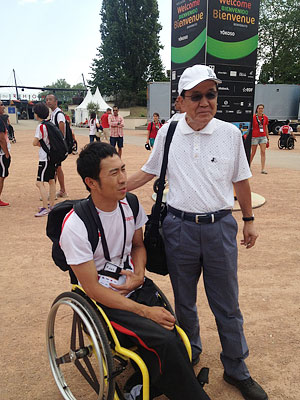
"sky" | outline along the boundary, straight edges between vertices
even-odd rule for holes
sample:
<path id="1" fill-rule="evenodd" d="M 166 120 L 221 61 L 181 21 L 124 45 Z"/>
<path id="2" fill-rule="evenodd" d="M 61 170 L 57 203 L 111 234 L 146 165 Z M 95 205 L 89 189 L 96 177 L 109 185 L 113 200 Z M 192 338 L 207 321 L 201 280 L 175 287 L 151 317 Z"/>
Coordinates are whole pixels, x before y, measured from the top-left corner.
<path id="1" fill-rule="evenodd" d="M 97 48 L 100 44 L 100 18 L 101 0 L 1 0 L 1 31 L 3 35 L 0 70 L 0 85 L 9 85 L 14 84 L 13 71 L 14 68 L 18 85 L 31 86 L 42 86 L 51 84 L 58 80 L 63 78 L 72 85 L 82 82 L 82 73 L 86 82 L 90 77 L 90 66 L 97 53 Z M 165 47 L 161 52 L 161 58 L 166 69 L 170 69 L 171 45 L 171 0 L 158 0 L 160 16 L 159 21 L 163 28 L 160 34 L 161 44 Z M 6 49 L 5 55 L 2 53 Z"/>

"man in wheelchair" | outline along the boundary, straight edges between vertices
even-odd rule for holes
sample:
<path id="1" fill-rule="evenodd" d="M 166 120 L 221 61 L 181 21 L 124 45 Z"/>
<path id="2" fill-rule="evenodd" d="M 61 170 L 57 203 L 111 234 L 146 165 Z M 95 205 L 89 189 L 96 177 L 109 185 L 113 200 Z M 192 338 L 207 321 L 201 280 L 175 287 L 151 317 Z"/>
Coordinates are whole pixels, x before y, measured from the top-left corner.
<path id="1" fill-rule="evenodd" d="M 150 399 L 164 393 L 169 399 L 180 400 L 210 400 L 196 377 L 185 347 L 174 327 L 175 317 L 163 307 L 157 296 L 157 290 L 152 281 L 145 277 L 146 253 L 144 248 L 142 227 L 148 219 L 140 203 L 136 219 L 126 197 L 127 181 L 125 165 L 111 145 L 100 142 L 94 142 L 86 146 L 81 152 L 77 161 L 77 170 L 90 194 L 103 228 L 99 230 L 100 239 L 94 254 L 88 238 L 87 230 L 83 222 L 72 209 L 65 218 L 60 239 L 60 244 L 67 261 L 87 295 L 91 298 L 100 303 L 116 332 L 121 344 L 136 346 L 149 371 L 150 379 Z M 134 397 L 126 397 L 132 399 L 142 399 L 141 394 Z"/>
<path id="2" fill-rule="evenodd" d="M 287 120 L 285 125 L 281 126 L 279 130 L 280 138 L 279 137 L 278 147 L 281 148 L 287 148 L 291 149 L 294 148 L 294 143 L 296 140 L 295 135 L 291 126 L 290 127 L 290 122 L 291 121 Z"/>

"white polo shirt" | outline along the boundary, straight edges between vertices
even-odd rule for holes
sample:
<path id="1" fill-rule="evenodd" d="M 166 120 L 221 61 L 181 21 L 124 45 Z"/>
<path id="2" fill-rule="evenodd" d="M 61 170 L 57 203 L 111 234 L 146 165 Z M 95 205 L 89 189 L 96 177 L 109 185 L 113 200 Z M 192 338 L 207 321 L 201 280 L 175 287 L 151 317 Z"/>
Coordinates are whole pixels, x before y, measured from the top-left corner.
<path id="1" fill-rule="evenodd" d="M 173 207 L 185 212 L 204 213 L 217 211 L 223 209 L 232 209 L 234 204 L 233 183 L 250 178 L 251 174 L 243 145 L 241 133 L 238 128 L 231 124 L 214 118 L 201 131 L 194 131 L 187 123 L 185 118 L 180 118 L 170 146 L 167 173 L 167 177 L 169 185 L 169 191 L 167 197 L 167 203 Z M 147 162 L 141 169 L 145 172 L 159 176 L 161 167 L 165 140 L 169 124 L 168 122 L 160 129 L 156 138 L 153 150 Z"/>

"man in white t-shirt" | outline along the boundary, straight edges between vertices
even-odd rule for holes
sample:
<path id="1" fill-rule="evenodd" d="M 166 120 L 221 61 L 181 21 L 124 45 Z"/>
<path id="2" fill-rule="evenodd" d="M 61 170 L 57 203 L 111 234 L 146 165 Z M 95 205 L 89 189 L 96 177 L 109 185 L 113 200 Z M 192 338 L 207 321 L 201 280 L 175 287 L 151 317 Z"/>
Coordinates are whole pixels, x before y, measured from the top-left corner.
<path id="1" fill-rule="evenodd" d="M 53 94 L 49 94 L 46 98 L 46 102 L 47 106 L 51 109 L 51 122 L 57 126 L 59 128 L 65 138 L 65 122 L 66 122 L 64 114 L 60 108 L 58 106 L 58 101 L 55 95 Z M 67 191 L 66 193 L 64 174 L 62 168 L 61 163 L 57 164 L 56 171 L 58 181 L 60 186 L 60 190 L 58 191 L 56 195 L 61 198 L 66 198 L 67 196 Z"/>
<path id="2" fill-rule="evenodd" d="M 134 215 L 126 199 L 127 181 L 125 166 L 114 147 L 109 144 L 98 142 L 94 142 L 87 145 L 81 152 L 77 161 L 77 170 L 90 194 L 99 216 L 103 229 L 97 248 L 93 254 L 85 225 L 72 209 L 64 219 L 60 242 L 67 261 L 87 295 L 101 304 L 115 329 L 121 343 L 128 342 L 137 347 L 148 368 L 150 376 L 151 394 L 164 393 L 172 400 L 210 400 L 196 378 L 185 348 L 174 328 L 175 320 L 172 314 L 162 306 L 152 281 L 145 276 L 146 253 L 144 248 L 142 227 L 147 220 L 144 210 L 139 203 L 139 211 L 135 221 Z M 131 388 L 134 392 L 142 388 L 138 385 Z"/>
<path id="3" fill-rule="evenodd" d="M 221 359 L 224 369 L 224 380 L 240 390 L 246 400 L 265 400 L 269 397 L 264 391 L 251 377 L 245 362 L 249 352 L 243 330 L 243 318 L 239 308 L 237 270 L 237 224 L 231 213 L 234 203 L 233 185 L 242 211 L 244 223 L 242 244 L 248 249 L 254 246 L 257 237 L 251 203 L 251 193 L 248 180 L 251 176 L 239 129 L 231 124 L 214 118 L 217 111 L 218 83 L 222 83 L 210 67 L 202 65 L 195 65 L 183 71 L 178 84 L 178 101 L 185 112 L 184 117 L 179 120 L 170 146 L 167 173 L 169 188 L 167 199 L 168 213 L 163 223 L 163 228 L 168 268 L 175 298 L 175 310 L 179 322 L 191 341 L 194 365 L 198 362 L 202 347 L 196 301 L 198 281 L 202 272 L 208 302 L 215 317 L 222 347 Z M 166 124 L 159 130 L 154 148 L 146 164 L 128 180 L 128 190 L 132 190 L 160 175 L 166 135 L 170 124 Z"/>
<path id="4" fill-rule="evenodd" d="M 35 215 L 35 217 L 40 217 L 48 215 L 49 211 L 53 208 L 55 199 L 55 165 L 50 162 L 48 158 L 47 154 L 41 146 L 40 141 L 42 139 L 50 151 L 50 145 L 48 135 L 47 127 L 42 122 L 47 119 L 49 114 L 49 110 L 45 103 L 37 103 L 34 107 L 34 113 L 35 119 L 41 122 L 36 128 L 35 136 L 33 142 L 33 146 L 39 146 L 39 161 L 36 185 L 40 192 L 40 195 L 42 199 L 42 207 L 40 207 L 38 212 Z M 46 188 L 44 184 L 46 181 L 49 185 L 49 196 Z M 48 205 L 48 197 L 49 199 L 49 208 Z"/>

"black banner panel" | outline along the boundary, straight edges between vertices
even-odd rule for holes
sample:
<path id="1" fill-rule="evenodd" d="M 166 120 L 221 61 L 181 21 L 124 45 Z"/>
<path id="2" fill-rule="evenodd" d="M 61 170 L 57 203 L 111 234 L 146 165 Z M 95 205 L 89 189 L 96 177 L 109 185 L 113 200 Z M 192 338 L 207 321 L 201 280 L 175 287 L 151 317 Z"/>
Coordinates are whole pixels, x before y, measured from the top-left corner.
<path id="1" fill-rule="evenodd" d="M 215 72 L 217 76 L 223 82 L 219 85 L 218 108 L 216 117 L 222 120 L 235 123 L 246 134 L 252 119 L 254 103 L 255 70 L 257 54 L 259 6 L 259 0 L 199 0 L 195 1 L 173 0 L 172 5 L 172 71 L 171 76 L 172 104 L 177 96 L 178 81 L 184 69 L 195 64 L 202 64 L 209 65 Z"/>
<path id="2" fill-rule="evenodd" d="M 185 0 L 173 0 L 172 5 L 172 28 L 171 67 L 172 71 L 171 82 L 171 94 L 172 104 L 173 104 L 178 94 L 177 92 L 178 82 L 181 75 L 185 68 L 197 64 L 205 64 L 207 31 L 207 2 L 202 0 L 187 1 Z"/>

